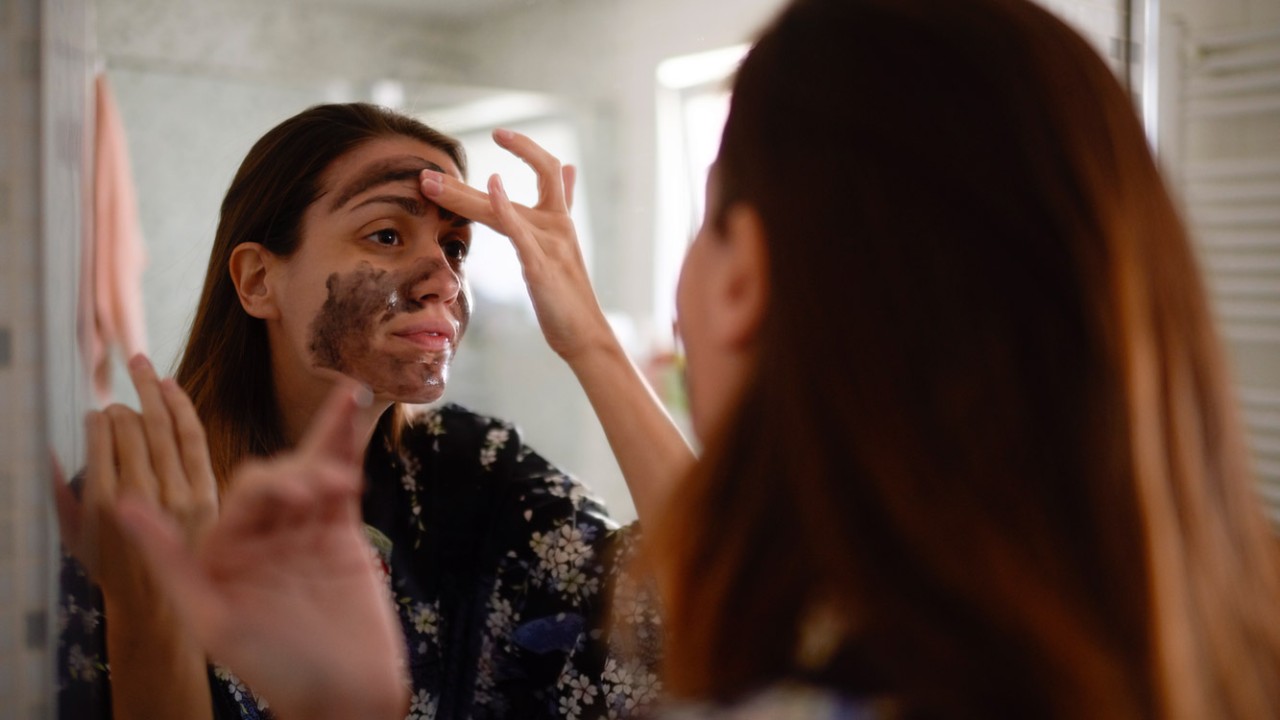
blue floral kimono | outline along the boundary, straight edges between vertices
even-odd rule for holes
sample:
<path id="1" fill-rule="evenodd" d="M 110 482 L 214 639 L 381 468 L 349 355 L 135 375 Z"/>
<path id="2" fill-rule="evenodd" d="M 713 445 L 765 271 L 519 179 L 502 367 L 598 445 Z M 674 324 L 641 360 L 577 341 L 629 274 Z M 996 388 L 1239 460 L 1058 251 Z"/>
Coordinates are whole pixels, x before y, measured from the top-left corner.
<path id="1" fill-rule="evenodd" d="M 448 405 L 422 413 L 404 432 L 397 448 L 380 428 L 366 462 L 368 487 L 362 504 L 367 533 L 382 562 L 406 639 L 413 688 L 409 720 L 433 718 L 625 718 L 641 714 L 657 697 L 660 630 L 654 595 L 625 573 L 635 542 L 633 527 L 618 529 L 589 491 L 522 444 L 513 426 Z M 59 717 L 69 719 L 110 718 L 109 674 L 101 596 L 75 560 L 67 559 L 62 570 L 59 659 Z M 215 718 L 270 718 L 269 698 L 259 697 L 234 676 L 234 668 L 210 667 Z"/>

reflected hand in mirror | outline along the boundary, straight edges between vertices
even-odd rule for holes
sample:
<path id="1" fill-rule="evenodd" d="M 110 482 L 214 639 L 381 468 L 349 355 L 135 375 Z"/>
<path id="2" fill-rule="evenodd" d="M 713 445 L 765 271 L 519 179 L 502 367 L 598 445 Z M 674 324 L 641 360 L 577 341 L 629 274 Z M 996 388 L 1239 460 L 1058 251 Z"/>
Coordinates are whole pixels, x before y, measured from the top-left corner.
<path id="1" fill-rule="evenodd" d="M 358 500 L 363 480 L 361 461 L 363 450 L 355 420 L 359 405 L 355 384 L 345 380 L 332 392 L 297 450 L 263 461 L 248 461 L 235 472 L 221 517 L 194 553 L 184 542 L 179 521 L 136 493 L 120 503 L 120 520 L 134 534 L 145 555 L 204 647 L 217 661 L 231 667 L 270 702 L 275 715 L 286 720 L 302 718 L 402 718 L 408 706 L 405 649 L 400 630 L 362 530 Z"/>
<path id="2" fill-rule="evenodd" d="M 113 405 L 101 412 L 91 412 L 86 419 L 89 455 L 78 494 L 66 481 L 60 468 L 56 468 L 54 490 L 61 538 L 68 550 L 101 585 L 108 600 L 143 592 L 142 564 L 114 525 L 110 511 L 121 493 L 133 493 L 163 507 L 180 521 L 186 544 L 194 548 L 217 514 L 217 492 L 202 426 L 188 398 L 171 379 L 160 380 L 147 357 L 138 354 L 129 363 L 130 376 L 137 391 L 142 409 L 140 413 L 122 405 Z"/>
<path id="3" fill-rule="evenodd" d="M 498 174 L 489 178 L 488 195 L 447 174 L 426 170 L 421 175 L 422 193 L 441 207 L 488 226 L 510 238 L 520 260 L 523 275 L 540 327 L 548 344 L 572 368 L 597 415 L 624 476 L 640 520 L 655 519 L 672 486 L 693 461 L 692 451 L 620 344 L 602 310 L 590 280 L 570 214 L 575 176 L 573 166 L 562 166 L 559 160 L 524 134 L 497 129 L 493 140 L 534 169 L 538 180 L 538 202 L 533 208 L 511 202 Z"/>
<path id="4" fill-rule="evenodd" d="M 575 170 L 572 165 L 566 165 L 525 135 L 507 130 L 496 130 L 493 139 L 501 146 L 528 164 L 537 174 L 539 198 L 533 207 L 516 204 L 508 198 L 500 177 L 495 174 L 489 180 L 487 194 L 443 173 L 427 170 L 422 173 L 422 190 L 424 195 L 448 210 L 486 225 L 509 238 L 517 254 L 541 329 L 550 347 L 570 364 L 590 350 L 609 345 L 614 339 L 590 282 L 582 252 L 569 211 L 572 205 Z"/>
<path id="5" fill-rule="evenodd" d="M 113 618 L 107 629 L 106 646 L 112 660 L 112 702 L 116 715 L 130 715 L 142 710 L 163 716 L 170 711 L 189 718 L 192 708 L 209 708 L 204 653 L 180 624 L 136 548 L 115 521 L 113 509 L 125 493 L 162 508 L 177 520 L 184 544 L 194 548 L 209 529 L 217 513 L 217 493 L 203 428 L 189 399 L 171 379 L 160 380 L 148 359 L 140 354 L 129 361 L 129 373 L 140 398 L 141 413 L 119 404 L 87 415 L 88 459 L 78 497 L 59 471 L 54 472 L 54 493 L 63 543 L 101 588 L 106 612 Z M 162 672 L 168 679 L 158 691 L 154 678 Z"/>

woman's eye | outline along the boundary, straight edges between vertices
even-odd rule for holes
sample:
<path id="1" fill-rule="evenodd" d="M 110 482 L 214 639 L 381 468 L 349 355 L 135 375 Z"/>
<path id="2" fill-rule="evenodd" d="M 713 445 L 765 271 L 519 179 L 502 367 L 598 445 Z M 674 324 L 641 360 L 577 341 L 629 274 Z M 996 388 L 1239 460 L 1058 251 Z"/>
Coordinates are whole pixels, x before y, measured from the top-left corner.
<path id="1" fill-rule="evenodd" d="M 390 229 L 383 229 L 372 233 L 365 237 L 378 245 L 387 246 L 395 246 L 400 244 L 400 236 L 397 231 Z"/>
<path id="2" fill-rule="evenodd" d="M 469 245 L 464 241 L 457 239 L 451 239 L 443 242 L 442 247 L 447 258 L 451 260 L 461 261 L 465 259 L 469 251 Z"/>

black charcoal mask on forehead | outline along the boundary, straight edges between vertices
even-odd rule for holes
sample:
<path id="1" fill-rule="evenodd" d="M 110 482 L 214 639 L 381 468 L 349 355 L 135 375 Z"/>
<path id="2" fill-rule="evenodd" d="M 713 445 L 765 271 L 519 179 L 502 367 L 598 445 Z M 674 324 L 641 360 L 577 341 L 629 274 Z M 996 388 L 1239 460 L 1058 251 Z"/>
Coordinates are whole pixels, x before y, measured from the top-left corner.
<path id="1" fill-rule="evenodd" d="M 348 274 L 332 273 L 326 280 L 327 298 L 310 326 L 310 350 L 315 366 L 335 370 L 365 383 L 377 394 L 390 396 L 408 402 L 425 402 L 424 395 L 438 395 L 443 388 L 452 352 L 424 355 L 415 352 L 403 355 L 377 350 L 373 346 L 377 328 L 401 314 L 420 310 L 423 306 L 414 296 L 414 288 L 437 272 L 454 272 L 440 259 L 426 259 L 414 266 L 398 272 L 375 268 L 365 261 Z M 470 310 L 466 292 L 460 291 L 452 314 L 459 323 L 459 339 L 467 324 Z"/>

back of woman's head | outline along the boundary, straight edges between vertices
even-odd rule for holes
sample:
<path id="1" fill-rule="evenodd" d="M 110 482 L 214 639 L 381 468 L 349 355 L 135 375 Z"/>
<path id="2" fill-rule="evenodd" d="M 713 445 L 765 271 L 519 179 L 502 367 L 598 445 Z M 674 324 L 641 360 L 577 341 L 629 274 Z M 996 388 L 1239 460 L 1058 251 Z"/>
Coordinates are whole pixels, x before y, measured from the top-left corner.
<path id="1" fill-rule="evenodd" d="M 322 175 L 335 161 L 370 140 L 396 136 L 409 137 L 443 150 L 465 175 L 465 158 L 460 143 L 409 117 L 371 104 L 355 103 L 314 106 L 282 122 L 257 141 L 243 161 L 224 198 L 203 289 L 176 379 L 191 397 L 207 431 L 215 473 L 222 483 L 235 463 L 249 455 L 268 455 L 284 446 L 272 380 L 270 353 L 264 321 L 249 316 L 243 309 L 230 275 L 229 261 L 237 245 L 255 241 L 277 256 L 290 257 L 299 245 L 304 211 L 320 195 Z"/>
<path id="2" fill-rule="evenodd" d="M 673 508 L 659 542 L 672 563 L 669 681 L 677 692 L 731 697 L 781 678 L 804 676 L 854 692 L 889 693 L 918 716 L 1264 717 L 1280 711 L 1276 575 L 1196 264 L 1126 94 L 1085 40 L 1044 10 L 1024 0 L 797 0 L 767 29 L 740 68 L 718 160 L 721 202 L 712 220 L 738 202 L 756 209 L 766 232 L 769 294 L 753 378 Z"/>

